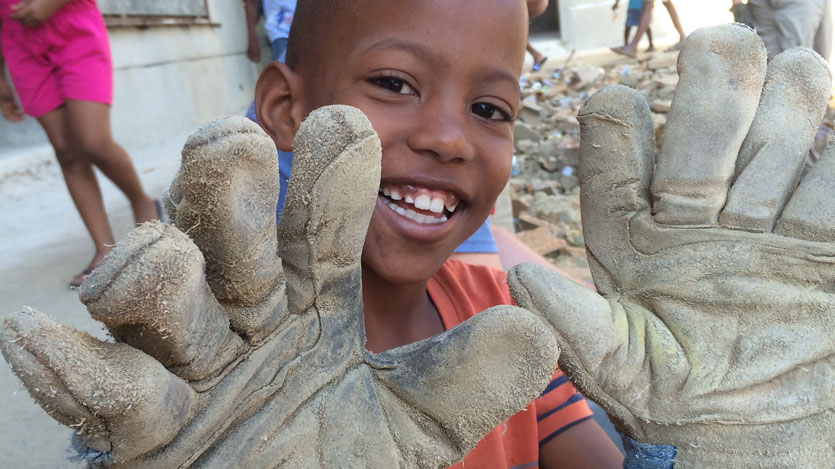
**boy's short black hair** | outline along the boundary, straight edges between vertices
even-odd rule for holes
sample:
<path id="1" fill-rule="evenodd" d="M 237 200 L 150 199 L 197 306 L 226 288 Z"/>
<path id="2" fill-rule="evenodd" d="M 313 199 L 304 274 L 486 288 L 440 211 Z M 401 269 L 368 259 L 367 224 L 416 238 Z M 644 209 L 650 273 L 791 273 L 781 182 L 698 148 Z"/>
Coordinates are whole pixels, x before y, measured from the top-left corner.
<path id="1" fill-rule="evenodd" d="M 340 21 L 348 20 L 345 16 L 358 17 L 362 14 L 374 14 L 374 12 L 365 11 L 361 13 L 362 0 L 298 0 L 290 30 L 288 39 L 285 62 L 290 68 L 295 69 L 300 65 L 303 59 L 310 59 L 315 57 L 316 51 L 329 41 L 338 40 L 329 34 Z M 411 1 L 409 0 L 387 0 L 391 1 Z"/>
<path id="2" fill-rule="evenodd" d="M 344 20 L 344 15 L 359 15 L 357 6 L 361 0 L 298 0 L 289 34 L 285 61 L 288 66 L 294 69 L 298 67 L 303 58 L 310 59 L 311 54 L 315 54 L 317 49 L 330 40 L 335 40 L 327 33 L 332 30 L 339 20 Z"/>

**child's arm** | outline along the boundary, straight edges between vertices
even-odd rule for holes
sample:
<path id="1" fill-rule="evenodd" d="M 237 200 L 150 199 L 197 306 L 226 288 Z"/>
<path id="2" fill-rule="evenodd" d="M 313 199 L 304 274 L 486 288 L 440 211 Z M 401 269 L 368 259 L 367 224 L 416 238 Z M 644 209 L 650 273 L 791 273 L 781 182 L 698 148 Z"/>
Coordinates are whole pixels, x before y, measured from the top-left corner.
<path id="1" fill-rule="evenodd" d="M 14 99 L 14 95 L 11 87 L 5 77 L 5 62 L 1 50 L 0 52 L 0 111 L 5 119 L 11 122 L 19 122 L 23 120 L 24 114 L 21 108 Z M 0 21 L 0 32 L 2 32 L 2 21 Z"/>
<path id="2" fill-rule="evenodd" d="M 540 447 L 539 460 L 541 468 L 569 467 L 574 468 L 621 468 L 623 463 L 623 457 L 620 452 L 603 430 L 594 420 L 590 419 L 577 424 L 550 440 Z"/>
<path id="3" fill-rule="evenodd" d="M 617 10 L 617 9 L 619 5 L 619 0 L 615 0 L 615 1 L 612 7 L 612 10 Z"/>
<path id="4" fill-rule="evenodd" d="M 248 39 L 248 44 L 247 55 L 250 60 L 256 63 L 260 61 L 261 53 L 260 46 L 258 42 L 257 32 L 258 12 L 257 0 L 246 0 L 245 5 Z"/>
<path id="5" fill-rule="evenodd" d="M 10 18 L 16 19 L 28 27 L 35 27 L 41 25 L 51 17 L 58 9 L 73 0 L 22 0 L 17 4 L 12 6 L 13 13 Z"/>

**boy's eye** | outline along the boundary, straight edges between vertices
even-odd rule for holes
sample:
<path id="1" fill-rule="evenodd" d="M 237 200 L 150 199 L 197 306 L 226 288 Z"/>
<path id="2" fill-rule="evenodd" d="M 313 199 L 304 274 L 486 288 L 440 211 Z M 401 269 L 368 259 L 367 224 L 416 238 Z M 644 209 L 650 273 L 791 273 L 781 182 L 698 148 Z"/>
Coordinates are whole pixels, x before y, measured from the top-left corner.
<path id="1" fill-rule="evenodd" d="M 416 94 L 415 90 L 403 80 L 392 76 L 383 76 L 381 77 L 376 77 L 368 80 L 373 84 L 392 92 L 407 95 L 412 95 Z"/>
<path id="2" fill-rule="evenodd" d="M 485 119 L 503 121 L 511 121 L 512 119 L 510 114 L 496 106 L 486 103 L 476 103 L 471 105 L 471 112 Z"/>

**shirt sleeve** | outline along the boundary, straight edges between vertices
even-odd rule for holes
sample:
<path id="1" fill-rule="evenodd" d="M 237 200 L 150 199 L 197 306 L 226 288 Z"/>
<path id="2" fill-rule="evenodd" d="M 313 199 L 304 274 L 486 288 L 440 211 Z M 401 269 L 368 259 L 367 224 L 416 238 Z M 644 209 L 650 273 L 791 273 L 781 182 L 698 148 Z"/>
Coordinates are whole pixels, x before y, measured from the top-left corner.
<path id="1" fill-rule="evenodd" d="M 592 417 L 592 412 L 585 399 L 576 389 L 563 373 L 558 368 L 553 375 L 550 383 L 538 398 L 534 401 L 536 406 L 539 444 L 541 446 L 568 429 Z"/>

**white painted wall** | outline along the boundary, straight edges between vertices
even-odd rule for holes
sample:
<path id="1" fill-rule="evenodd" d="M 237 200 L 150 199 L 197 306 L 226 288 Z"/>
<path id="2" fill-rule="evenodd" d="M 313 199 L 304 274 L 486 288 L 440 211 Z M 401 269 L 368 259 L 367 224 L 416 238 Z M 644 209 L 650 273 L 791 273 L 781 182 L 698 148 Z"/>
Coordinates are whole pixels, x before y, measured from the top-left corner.
<path id="1" fill-rule="evenodd" d="M 617 17 L 613 19 L 612 6 L 615 0 L 559 0 L 561 38 L 569 49 L 575 48 L 579 50 L 619 45 L 623 44 L 623 34 L 628 0 L 620 0 Z M 729 22 L 734 19 L 729 11 L 731 0 L 675 0 L 674 2 L 685 31 L 691 31 L 700 27 Z M 666 45 L 677 42 L 678 36 L 661 1 L 657 0 L 654 6 L 654 13 L 651 27 L 655 40 Z"/>
<path id="2" fill-rule="evenodd" d="M 134 27 L 109 29 L 114 68 L 114 100 L 112 110 L 112 126 L 115 139 L 124 145 L 133 146 L 159 143 L 220 115 L 243 112 L 252 98 L 259 67 L 246 58 L 247 36 L 242 2 L 233 0 L 209 0 L 210 18 L 218 26 L 167 26 L 142 29 Z M 46 137 L 32 118 L 16 126 L 0 118 L 0 159 L 4 154 L 17 153 L 26 147 L 47 144 Z M 266 55 L 268 51 L 266 44 L 262 48 Z"/>

